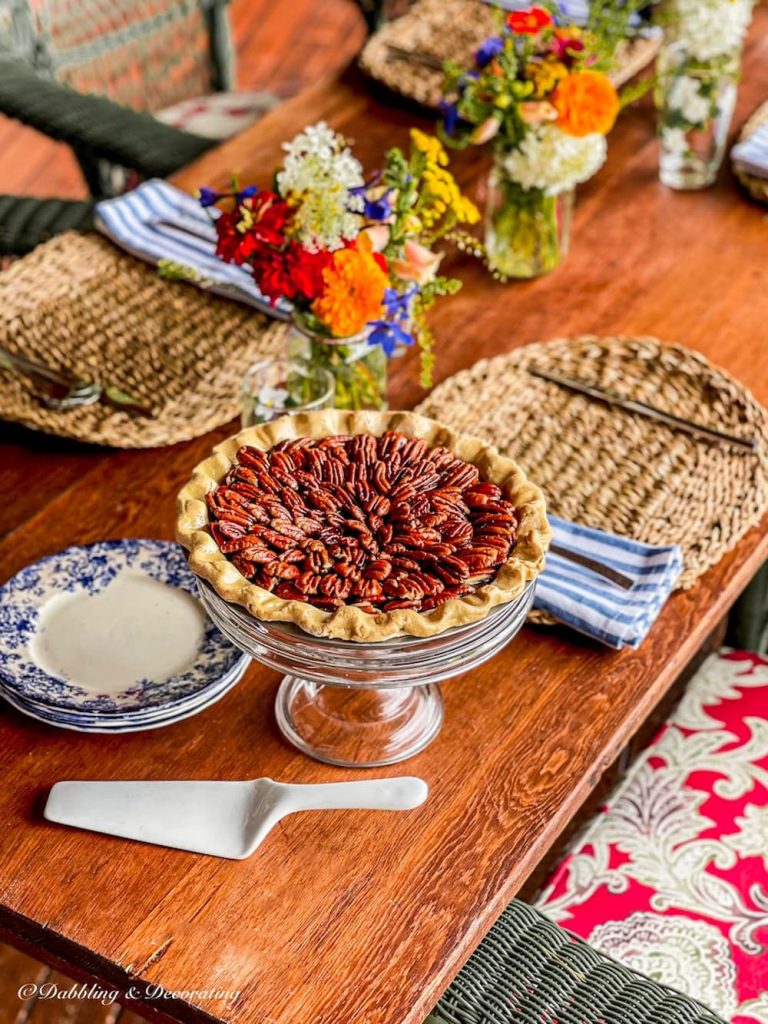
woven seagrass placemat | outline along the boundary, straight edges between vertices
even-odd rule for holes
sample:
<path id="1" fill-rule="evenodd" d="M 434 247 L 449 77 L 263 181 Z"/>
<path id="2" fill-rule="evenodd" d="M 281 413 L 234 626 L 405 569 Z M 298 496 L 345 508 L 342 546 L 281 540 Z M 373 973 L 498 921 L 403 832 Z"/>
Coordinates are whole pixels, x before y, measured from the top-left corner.
<path id="1" fill-rule="evenodd" d="M 485 38 L 497 32 L 497 10 L 477 0 L 420 0 L 408 13 L 386 24 L 370 38 L 360 55 L 359 62 L 362 69 L 373 78 L 398 93 L 429 107 L 436 108 L 442 96 L 443 81 L 442 62 L 449 60 L 465 63 Z M 638 38 L 621 43 L 615 56 L 615 69 L 610 76 L 616 85 L 622 84 L 653 60 L 659 49 L 659 39 Z M 428 62 L 398 58 L 397 49 L 412 52 Z"/>
<path id="2" fill-rule="evenodd" d="M 768 178 L 761 178 L 747 173 L 733 164 L 734 174 L 751 197 L 762 204 L 768 205 Z M 740 133 L 738 141 L 743 141 L 747 138 L 759 127 L 768 121 L 768 101 L 759 106 L 745 123 Z"/>
<path id="3" fill-rule="evenodd" d="M 484 437 L 518 462 L 547 495 L 549 509 L 559 517 L 653 544 L 680 544 L 684 554 L 684 572 L 679 585 L 687 588 L 760 520 L 768 505 L 768 412 L 754 400 L 748 390 L 697 353 L 650 338 L 603 338 L 584 336 L 524 346 L 509 354 L 480 362 L 441 383 L 416 410 L 458 429 Z M 730 434 L 760 440 L 758 454 L 748 454 L 727 445 L 700 440 L 641 415 L 630 413 L 530 375 L 530 366 L 573 379 L 578 378 Z"/>
<path id="4" fill-rule="evenodd" d="M 49 433 L 115 447 L 141 448 L 167 445 L 198 436 L 235 417 L 240 409 L 239 384 L 244 372 L 253 361 L 275 353 L 285 337 L 286 326 L 248 307 L 213 296 L 191 285 L 162 279 L 154 268 L 126 254 L 96 234 L 65 233 L 40 246 L 0 275 L 0 344 L 48 366 L 124 390 L 153 413 L 152 418 L 137 418 L 99 403 L 63 412 L 51 411 L 35 397 L 32 385 L 22 376 L 0 368 L 0 417 Z"/>

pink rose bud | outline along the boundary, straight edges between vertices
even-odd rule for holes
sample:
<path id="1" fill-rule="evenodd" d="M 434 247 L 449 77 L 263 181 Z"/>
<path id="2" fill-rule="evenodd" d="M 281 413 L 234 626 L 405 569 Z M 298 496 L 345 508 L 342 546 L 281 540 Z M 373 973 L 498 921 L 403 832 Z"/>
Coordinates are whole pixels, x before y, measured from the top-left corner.
<path id="1" fill-rule="evenodd" d="M 421 286 L 434 280 L 443 255 L 435 253 L 416 241 L 409 240 L 404 244 L 403 258 L 390 260 L 390 267 L 394 274 L 405 281 L 412 281 Z"/>
<path id="2" fill-rule="evenodd" d="M 358 246 L 362 251 L 377 252 L 382 252 L 388 243 L 390 235 L 390 228 L 385 224 L 379 224 L 367 227 L 360 231 L 358 238 Z"/>
<path id="3" fill-rule="evenodd" d="M 530 101 L 521 103 L 519 107 L 519 112 L 521 117 L 524 122 L 530 125 L 537 125 L 546 122 L 557 120 L 558 116 L 556 108 L 550 103 L 546 101 Z"/>
<path id="4" fill-rule="evenodd" d="M 500 123 L 496 117 L 489 117 L 473 130 L 471 137 L 471 142 L 478 145 L 481 145 L 493 139 L 499 131 Z"/>

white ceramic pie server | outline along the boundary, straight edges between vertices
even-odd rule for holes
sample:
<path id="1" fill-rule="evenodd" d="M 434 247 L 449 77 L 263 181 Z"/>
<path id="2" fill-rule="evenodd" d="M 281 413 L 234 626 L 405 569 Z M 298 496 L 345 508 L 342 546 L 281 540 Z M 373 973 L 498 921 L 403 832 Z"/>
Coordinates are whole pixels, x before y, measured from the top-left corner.
<path id="1" fill-rule="evenodd" d="M 287 815 L 298 811 L 344 809 L 407 810 L 420 806 L 428 795 L 427 783 L 415 776 L 339 783 L 306 785 L 277 783 L 268 778 L 239 782 L 214 781 L 100 782 L 63 781 L 52 786 L 43 815 L 49 821 L 149 843 L 232 859 L 244 859 L 254 852 L 277 822 Z"/>

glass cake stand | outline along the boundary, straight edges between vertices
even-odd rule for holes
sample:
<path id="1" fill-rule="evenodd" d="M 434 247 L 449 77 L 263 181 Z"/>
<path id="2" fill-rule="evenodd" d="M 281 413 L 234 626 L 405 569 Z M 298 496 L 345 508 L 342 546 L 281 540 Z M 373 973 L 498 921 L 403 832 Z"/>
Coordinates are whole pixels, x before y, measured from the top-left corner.
<path id="1" fill-rule="evenodd" d="M 256 620 L 243 607 L 224 601 L 208 583 L 198 579 L 202 600 L 210 617 L 233 644 L 265 665 L 285 673 L 276 698 L 276 718 L 283 735 L 302 752 L 322 762 L 349 767 L 378 767 L 405 760 L 425 748 L 437 736 L 445 712 L 438 683 L 473 669 L 495 655 L 518 633 L 525 621 L 533 599 L 535 583 L 529 583 L 518 599 L 493 609 L 484 619 L 428 638 L 404 636 L 371 644 L 316 637 L 289 623 Z"/>

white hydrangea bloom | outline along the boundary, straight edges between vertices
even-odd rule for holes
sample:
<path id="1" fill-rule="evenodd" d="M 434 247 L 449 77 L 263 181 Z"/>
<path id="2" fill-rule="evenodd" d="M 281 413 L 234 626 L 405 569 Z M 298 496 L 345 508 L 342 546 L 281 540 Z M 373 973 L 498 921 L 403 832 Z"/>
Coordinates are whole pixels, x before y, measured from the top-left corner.
<path id="1" fill-rule="evenodd" d="M 667 100 L 667 106 L 672 110 L 679 111 L 683 118 L 691 125 L 701 124 L 707 120 L 710 115 L 711 107 L 711 100 L 701 93 L 699 79 L 681 75 L 674 79 L 668 93 Z"/>
<path id="2" fill-rule="evenodd" d="M 693 59 L 706 62 L 732 53 L 739 48 L 748 29 L 752 14 L 753 0 L 669 0 L 668 11 L 675 37 Z"/>
<path id="3" fill-rule="evenodd" d="M 575 185 L 592 177 L 605 161 L 607 150 L 605 136 L 596 133 L 581 137 L 568 135 L 554 125 L 542 125 L 528 131 L 517 149 L 510 152 L 503 160 L 503 168 L 511 179 L 526 189 L 543 189 L 547 195 L 555 195 L 572 189 Z"/>
<path id="4" fill-rule="evenodd" d="M 664 126 L 662 129 L 662 138 L 665 150 L 680 157 L 689 151 L 690 147 L 688 137 L 686 131 L 681 128 L 671 128 Z"/>
<path id="5" fill-rule="evenodd" d="M 346 146 L 345 141 L 324 122 L 318 122 L 282 146 L 286 153 L 283 167 L 277 174 L 277 185 L 280 195 L 297 203 L 296 221 L 299 229 L 299 241 L 313 251 L 326 248 L 333 250 L 341 247 L 345 239 L 355 238 L 360 229 L 361 221 L 348 190 L 364 184 L 363 167 Z"/>

